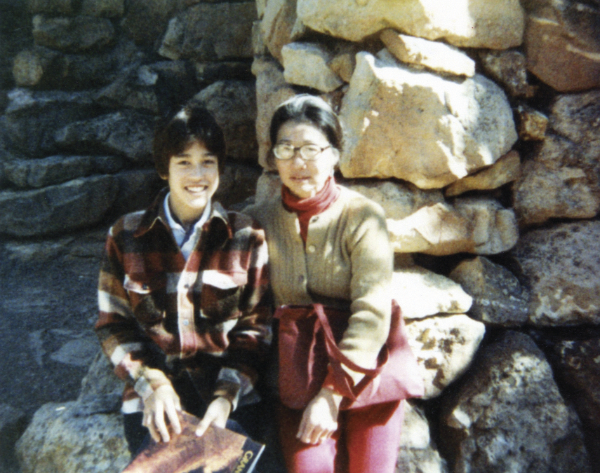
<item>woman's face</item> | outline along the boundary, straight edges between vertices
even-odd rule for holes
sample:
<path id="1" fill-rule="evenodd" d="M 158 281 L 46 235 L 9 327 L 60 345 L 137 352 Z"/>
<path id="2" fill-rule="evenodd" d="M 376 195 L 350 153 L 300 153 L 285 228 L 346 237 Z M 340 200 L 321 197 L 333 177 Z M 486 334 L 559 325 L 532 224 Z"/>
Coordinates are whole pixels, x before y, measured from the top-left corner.
<path id="1" fill-rule="evenodd" d="M 313 125 L 302 122 L 288 121 L 279 128 L 276 145 L 285 144 L 297 148 L 307 145 L 314 145 L 321 148 L 326 148 L 312 161 L 306 161 L 301 157 L 299 149 L 295 152 L 291 159 L 285 160 L 275 159 L 277 169 L 283 184 L 297 197 L 303 199 L 312 197 L 320 191 L 329 177 L 333 174 L 333 169 L 339 158 L 339 152 L 331 146 L 325 134 Z"/>
<path id="2" fill-rule="evenodd" d="M 170 192 L 169 203 L 171 210 L 184 225 L 193 223 L 200 218 L 206 206 L 218 188 L 219 178 L 218 159 L 214 154 L 207 150 L 204 144 L 194 141 L 181 154 L 170 157 L 168 176 L 161 176 L 168 181 Z"/>

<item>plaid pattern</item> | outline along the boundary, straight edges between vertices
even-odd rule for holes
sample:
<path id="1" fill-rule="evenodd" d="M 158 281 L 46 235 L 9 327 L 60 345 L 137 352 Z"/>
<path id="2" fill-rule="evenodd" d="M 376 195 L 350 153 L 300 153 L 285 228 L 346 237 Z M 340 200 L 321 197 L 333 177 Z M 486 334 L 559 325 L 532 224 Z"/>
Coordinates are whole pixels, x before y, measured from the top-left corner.
<path id="1" fill-rule="evenodd" d="M 131 382 L 135 390 L 127 389 L 124 395 L 124 412 L 130 412 L 142 409 L 139 396 L 144 400 L 158 387 L 179 376 L 189 374 L 200 395 L 208 401 L 214 396 L 226 396 L 236 406 L 241 397 L 243 403 L 252 402 L 258 369 L 264 361 L 271 339 L 269 302 L 267 298 L 268 278 L 268 255 L 264 233 L 251 218 L 237 212 L 225 212 L 218 203 L 213 203 L 211 215 L 202 228 L 202 234 L 195 248 L 186 261 L 175 241 L 164 213 L 163 202 L 167 191 L 163 191 L 148 210 L 125 215 L 109 230 L 99 280 L 99 317 L 95 327 L 104 351 L 114 365 L 118 376 Z"/>

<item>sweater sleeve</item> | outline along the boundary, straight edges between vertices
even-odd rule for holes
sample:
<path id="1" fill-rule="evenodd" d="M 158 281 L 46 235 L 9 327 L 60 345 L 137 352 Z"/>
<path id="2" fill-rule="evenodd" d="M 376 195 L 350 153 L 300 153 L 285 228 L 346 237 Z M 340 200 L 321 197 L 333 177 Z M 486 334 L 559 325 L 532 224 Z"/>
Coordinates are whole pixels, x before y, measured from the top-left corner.
<path id="1" fill-rule="evenodd" d="M 95 326 L 95 330 L 99 338 L 103 351 L 115 367 L 115 372 L 119 378 L 132 381 L 136 391 L 144 400 L 159 386 L 171 383 L 164 372 L 148 363 L 148 359 L 151 355 L 150 341 L 141 331 L 134 317 L 128 295 L 123 285 L 124 277 L 123 262 L 123 256 L 117 245 L 113 236 L 114 226 L 110 231 L 106 242 L 104 259 L 100 270 L 98 292 L 99 316 Z"/>
<path id="2" fill-rule="evenodd" d="M 350 233 L 347 239 L 347 250 L 350 256 L 351 266 L 351 282 L 350 286 L 351 314 L 348 326 L 339 345 L 341 351 L 356 364 L 365 368 L 375 368 L 380 350 L 388 338 L 391 314 L 391 298 L 390 287 L 393 271 L 393 252 L 390 242 L 384 212 L 378 205 L 369 201 L 363 201 L 362 205 L 351 207 L 350 211 L 352 220 L 358 224 L 348 226 Z M 364 375 L 346 369 L 356 384 Z"/>

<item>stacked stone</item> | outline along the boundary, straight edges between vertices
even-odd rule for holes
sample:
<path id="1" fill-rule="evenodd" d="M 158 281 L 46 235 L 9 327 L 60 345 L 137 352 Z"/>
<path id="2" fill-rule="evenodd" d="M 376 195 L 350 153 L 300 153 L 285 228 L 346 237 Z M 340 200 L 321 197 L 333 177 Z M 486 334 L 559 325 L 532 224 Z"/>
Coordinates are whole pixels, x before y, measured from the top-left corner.
<path id="1" fill-rule="evenodd" d="M 590 471 L 600 413 L 597 354 L 600 333 L 598 325 L 600 257 L 592 253 L 594 237 L 598 235 L 600 132 L 600 6 L 595 2 L 540 0 L 461 1 L 415 0 L 392 2 L 381 0 L 258 0 L 253 71 L 257 80 L 259 162 L 266 168 L 258 183 L 256 200 L 267 199 L 279 188 L 280 182 L 266 165 L 269 120 L 277 104 L 303 91 L 322 96 L 339 112 L 345 128 L 345 142 L 339 168 L 339 181 L 383 205 L 396 255 L 394 295 L 400 301 L 426 386 L 425 400 L 410 403 L 398 468 L 402 472 L 525 471 Z M 563 326 L 576 326 L 566 333 Z"/>
<path id="2" fill-rule="evenodd" d="M 213 111 L 226 131 L 229 155 L 235 160 L 225 173 L 220 195 L 228 205 L 252 195 L 258 173 L 254 167 L 257 147 L 254 131 L 255 106 L 254 79 L 250 71 L 252 53 L 251 30 L 256 14 L 254 2 L 206 4 L 198 2 L 101 0 L 29 0 L 28 6 L 30 46 L 14 51 L 12 65 L 13 84 L 7 78 L 1 85 L 5 88 L 3 113 L 0 117 L 0 233 L 13 238 L 60 234 L 110 221 L 125 211 L 144 207 L 162 184 L 152 169 L 151 140 L 156 120 L 174 107 L 194 97 Z M 16 15 L 2 15 L 8 21 Z"/>

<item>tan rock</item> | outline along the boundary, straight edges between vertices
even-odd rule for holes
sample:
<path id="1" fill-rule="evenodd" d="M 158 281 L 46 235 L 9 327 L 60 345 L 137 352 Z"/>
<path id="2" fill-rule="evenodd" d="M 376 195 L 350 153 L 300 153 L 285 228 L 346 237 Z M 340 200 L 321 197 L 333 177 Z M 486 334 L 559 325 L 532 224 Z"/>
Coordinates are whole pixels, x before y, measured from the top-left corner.
<path id="1" fill-rule="evenodd" d="M 444 0 L 405 0 L 401 2 L 391 2 L 387 0 L 297 0 L 298 17 L 308 27 L 319 32 L 356 42 L 390 27 L 404 33 L 432 40 L 443 39 L 456 46 L 502 49 L 521 45 L 525 21 L 524 12 L 517 0 L 497 0 L 493 2 L 482 0 L 463 0 L 451 2 Z"/>
<path id="2" fill-rule="evenodd" d="M 283 72 L 277 62 L 273 59 L 261 58 L 255 58 L 252 67 L 252 72 L 256 77 L 257 118 L 256 121 L 256 132 L 259 150 L 259 164 L 264 167 L 267 167 L 266 160 L 266 155 L 270 148 L 269 129 L 272 116 L 278 105 L 297 94 L 294 90 L 285 80 L 283 76 Z"/>
<path id="3" fill-rule="evenodd" d="M 329 64 L 330 69 L 340 77 L 346 83 L 350 82 L 353 73 L 355 68 L 356 64 L 355 54 L 348 52 L 342 52 L 342 53 L 335 55 Z"/>
<path id="4" fill-rule="evenodd" d="M 453 315 L 449 316 L 432 317 L 407 323 L 407 328 L 409 343 L 417 359 L 424 380 L 425 388 L 424 400 L 436 397 L 450 384 L 464 373 L 470 365 L 485 333 L 485 325 L 472 319 L 466 315 Z"/>
<path id="5" fill-rule="evenodd" d="M 472 298 L 464 291 L 460 285 L 446 277 L 417 266 L 394 272 L 391 286 L 392 296 L 399 302 L 404 319 L 418 319 L 442 313 L 447 314 L 461 314 L 466 312 L 471 308 Z"/>
<path id="6" fill-rule="evenodd" d="M 296 12 L 296 0 L 263 0 L 264 4 L 258 11 L 263 10 L 261 25 L 261 29 L 264 40 L 272 56 L 278 59 L 280 63 L 283 61 L 281 50 L 285 45 L 294 41 L 302 36 L 305 32 L 305 28 L 301 21 L 298 20 Z"/>
<path id="7" fill-rule="evenodd" d="M 536 75 L 540 80 L 561 92 L 569 92 L 580 91 L 600 87 L 600 46 L 589 42 L 585 42 L 573 34 L 563 23 L 546 9 L 529 18 L 525 38 L 525 46 L 529 71 Z"/>
<path id="8" fill-rule="evenodd" d="M 459 180 L 449 186 L 445 191 L 445 195 L 448 197 L 459 195 L 466 192 L 474 190 L 489 190 L 496 189 L 510 182 L 517 180 L 520 176 L 520 160 L 519 153 L 513 150 L 501 158 L 493 165 L 488 168 Z"/>
<path id="9" fill-rule="evenodd" d="M 421 66 L 437 72 L 452 74 L 461 76 L 472 77 L 475 75 L 475 62 L 468 56 L 457 48 L 445 44 L 440 42 L 431 41 L 411 36 L 400 34 L 390 28 L 381 33 L 380 38 L 390 52 L 398 59 L 403 62 L 417 66 Z"/>
<path id="10" fill-rule="evenodd" d="M 343 81 L 329 68 L 328 63 L 333 58 L 331 54 L 323 48 L 316 44 L 306 43 L 291 43 L 284 46 L 281 50 L 284 69 L 284 77 L 287 82 L 296 85 L 310 87 L 326 93 L 333 91 L 343 85 Z"/>
<path id="11" fill-rule="evenodd" d="M 397 178 L 409 181 L 423 189 L 443 187 L 477 170 L 492 164 L 509 150 L 517 138 L 512 111 L 504 93 L 497 85 L 480 75 L 460 82 L 446 79 L 430 73 L 414 71 L 400 65 L 389 54 L 382 60 L 364 52 L 357 55 L 357 66 L 344 99 L 340 114 L 346 129 L 345 149 L 340 164 L 341 173 L 348 178 L 358 177 Z"/>
<path id="12" fill-rule="evenodd" d="M 540 141 L 544 140 L 549 120 L 547 116 L 540 112 L 524 105 L 520 105 L 517 109 L 519 117 L 519 123 L 518 130 L 520 138 L 527 141 Z"/>

